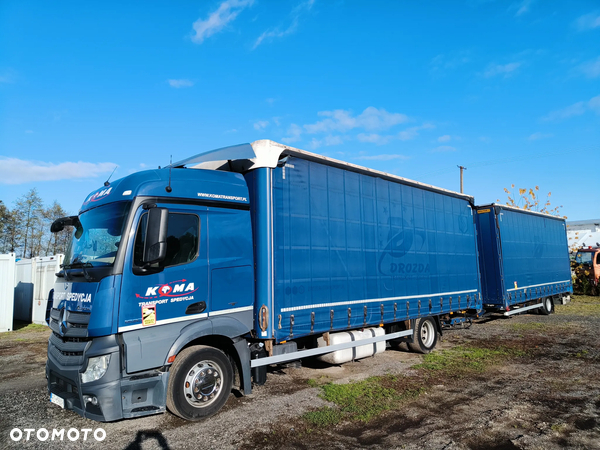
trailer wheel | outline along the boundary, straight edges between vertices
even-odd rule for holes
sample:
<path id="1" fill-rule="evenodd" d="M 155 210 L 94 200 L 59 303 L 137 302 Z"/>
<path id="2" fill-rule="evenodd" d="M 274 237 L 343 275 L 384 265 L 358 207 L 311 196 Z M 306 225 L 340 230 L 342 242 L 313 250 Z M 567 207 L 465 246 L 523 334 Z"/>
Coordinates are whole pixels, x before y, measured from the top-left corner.
<path id="1" fill-rule="evenodd" d="M 169 410 L 176 415 L 186 420 L 195 421 L 201 420 L 217 413 L 226 402 L 231 391 L 233 378 L 233 371 L 229 360 L 223 352 L 215 348 L 201 345 L 187 348 L 178 354 L 171 368 L 168 382 L 166 403 Z"/>
<path id="2" fill-rule="evenodd" d="M 408 346 L 411 351 L 424 354 L 429 352 L 434 349 L 437 343 L 438 335 L 434 320 L 430 317 L 420 318 L 416 320 L 413 336 L 413 342 L 409 342 Z"/>
<path id="3" fill-rule="evenodd" d="M 542 307 L 538 308 L 539 313 L 543 315 L 547 315 L 551 314 L 554 310 L 554 306 L 553 301 L 551 297 L 547 297 L 543 299 L 542 303 Z"/>

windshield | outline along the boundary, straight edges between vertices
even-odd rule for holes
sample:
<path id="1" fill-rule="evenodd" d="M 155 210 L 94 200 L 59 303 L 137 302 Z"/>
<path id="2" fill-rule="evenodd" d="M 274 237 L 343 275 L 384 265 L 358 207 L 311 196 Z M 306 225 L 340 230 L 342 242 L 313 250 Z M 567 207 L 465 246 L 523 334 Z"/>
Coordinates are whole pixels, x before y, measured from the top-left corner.
<path id="1" fill-rule="evenodd" d="M 591 264 L 592 262 L 593 253 L 591 252 L 578 252 L 576 256 L 576 262 L 581 264 L 584 263 Z"/>
<path id="2" fill-rule="evenodd" d="M 65 268 L 77 266 L 92 267 L 105 267 L 113 265 L 120 242 L 126 217 L 130 206 L 130 202 L 118 202 L 92 209 L 80 215 L 74 231 L 71 243 L 66 253 L 63 266 Z"/>

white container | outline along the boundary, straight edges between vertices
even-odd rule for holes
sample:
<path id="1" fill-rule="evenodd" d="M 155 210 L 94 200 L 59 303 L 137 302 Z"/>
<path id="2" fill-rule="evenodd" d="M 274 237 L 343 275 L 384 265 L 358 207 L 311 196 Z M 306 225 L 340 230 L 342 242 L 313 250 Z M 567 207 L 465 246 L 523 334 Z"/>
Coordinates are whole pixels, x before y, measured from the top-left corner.
<path id="1" fill-rule="evenodd" d="M 14 319 L 17 320 L 27 322 L 31 322 L 34 286 L 33 281 L 33 275 L 35 272 L 35 259 L 21 259 L 15 263 L 15 281 L 14 304 Z"/>
<path id="2" fill-rule="evenodd" d="M 384 341 L 378 342 L 337 351 L 319 356 L 318 359 L 331 364 L 340 364 L 354 360 L 372 356 L 377 353 L 385 352 L 386 342 Z M 329 339 L 330 345 L 335 345 L 354 341 L 358 341 L 378 336 L 382 336 L 386 333 L 382 327 L 372 328 L 362 330 L 356 330 L 329 334 Z M 326 347 L 327 344 L 323 337 L 317 339 L 318 347 Z"/>
<path id="3" fill-rule="evenodd" d="M 38 324 L 45 324 L 46 311 L 48 302 L 48 297 L 51 289 L 53 289 L 56 278 L 56 273 L 60 271 L 60 267 L 64 258 L 63 254 L 46 257 L 35 257 L 34 288 L 32 310 L 32 322 Z"/>
<path id="4" fill-rule="evenodd" d="M 15 269 L 15 254 L 13 253 L 0 255 L 0 332 L 12 331 L 13 321 Z"/>

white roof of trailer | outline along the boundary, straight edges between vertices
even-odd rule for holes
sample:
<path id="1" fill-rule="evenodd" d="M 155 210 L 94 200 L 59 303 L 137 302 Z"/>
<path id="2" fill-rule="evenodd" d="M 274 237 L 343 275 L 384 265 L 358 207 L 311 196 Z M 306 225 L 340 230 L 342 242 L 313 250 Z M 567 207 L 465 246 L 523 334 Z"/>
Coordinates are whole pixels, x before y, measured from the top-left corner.
<path id="1" fill-rule="evenodd" d="M 173 167 L 187 167 L 197 169 L 222 170 L 240 173 L 259 168 L 276 168 L 282 158 L 289 155 L 352 171 L 403 183 L 428 190 L 464 198 L 473 202 L 473 196 L 437 187 L 384 172 L 338 160 L 275 142 L 271 140 L 258 140 L 251 143 L 222 148 L 202 153 L 170 165 Z"/>
<path id="2" fill-rule="evenodd" d="M 499 207 L 503 209 L 511 210 L 517 212 L 542 216 L 548 218 L 556 219 L 564 221 L 567 220 L 563 217 L 537 211 L 527 210 L 517 207 L 504 204 L 493 203 L 486 205 L 478 205 L 477 207 L 478 209 L 495 207 Z"/>

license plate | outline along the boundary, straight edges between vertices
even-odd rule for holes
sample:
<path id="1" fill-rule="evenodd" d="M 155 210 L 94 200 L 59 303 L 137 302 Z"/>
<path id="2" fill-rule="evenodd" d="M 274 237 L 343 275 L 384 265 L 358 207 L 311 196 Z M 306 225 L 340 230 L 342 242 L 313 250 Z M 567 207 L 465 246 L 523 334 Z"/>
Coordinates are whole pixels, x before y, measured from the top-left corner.
<path id="1" fill-rule="evenodd" d="M 55 404 L 59 406 L 64 409 L 65 405 L 64 404 L 64 399 L 60 397 L 55 394 L 51 393 L 50 398 L 51 403 Z"/>

